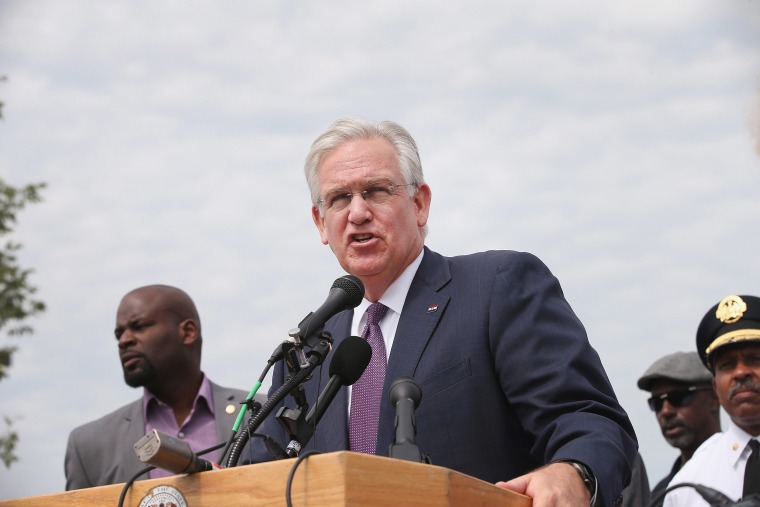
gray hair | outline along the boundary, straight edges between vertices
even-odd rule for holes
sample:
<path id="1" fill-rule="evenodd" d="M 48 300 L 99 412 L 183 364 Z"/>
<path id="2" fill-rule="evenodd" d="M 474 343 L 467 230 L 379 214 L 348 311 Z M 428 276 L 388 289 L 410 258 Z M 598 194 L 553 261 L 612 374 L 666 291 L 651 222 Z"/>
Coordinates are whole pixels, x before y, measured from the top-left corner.
<path id="1" fill-rule="evenodd" d="M 336 121 L 314 141 L 306 158 L 304 168 L 305 175 L 310 192 L 313 205 L 317 207 L 319 199 L 318 169 L 322 158 L 325 154 L 347 142 L 359 139 L 369 139 L 379 137 L 387 140 L 394 148 L 398 156 L 399 168 L 405 184 L 410 185 L 408 189 L 409 195 L 413 195 L 424 182 L 424 178 L 420 159 L 416 143 L 408 131 L 396 123 L 389 121 L 384 121 L 376 124 L 360 118 L 344 118 Z"/>

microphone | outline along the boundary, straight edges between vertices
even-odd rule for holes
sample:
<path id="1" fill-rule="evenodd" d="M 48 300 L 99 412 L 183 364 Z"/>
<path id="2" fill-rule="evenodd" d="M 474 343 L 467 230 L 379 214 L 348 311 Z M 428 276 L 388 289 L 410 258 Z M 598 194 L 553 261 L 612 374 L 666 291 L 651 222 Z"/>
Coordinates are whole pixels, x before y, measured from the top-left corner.
<path id="1" fill-rule="evenodd" d="M 332 317 L 345 310 L 352 309 L 359 305 L 363 299 L 365 290 L 363 283 L 356 277 L 352 275 L 345 275 L 335 280 L 324 303 L 316 310 L 308 314 L 290 334 L 292 336 L 296 335 L 310 346 L 312 338 L 319 334 L 327 321 Z"/>
<path id="2" fill-rule="evenodd" d="M 248 423 L 247 430 L 241 433 L 230 448 L 230 453 L 227 459 L 227 469 L 235 466 L 249 438 L 248 433 L 253 432 L 284 398 L 295 388 L 310 377 L 312 372 L 324 359 L 332 346 L 332 338 L 324 329 L 325 322 L 342 311 L 354 308 L 360 304 L 364 296 L 364 285 L 356 276 L 344 275 L 334 281 L 326 300 L 317 310 L 308 314 L 301 322 L 297 328 L 291 330 L 288 334 L 294 341 L 286 340 L 272 354 L 271 361 L 278 361 L 282 352 L 287 364 L 288 370 L 291 374 L 286 382 L 278 388 L 257 413 Z M 308 361 L 303 352 L 303 343 L 311 347 Z M 302 420 L 300 416 L 293 416 L 292 420 L 297 422 L 299 428 Z"/>
<path id="3" fill-rule="evenodd" d="M 140 461 L 175 474 L 189 474 L 211 470 L 215 467 L 210 461 L 199 457 L 192 451 L 188 443 L 180 439 L 172 437 L 154 429 L 139 440 L 134 446 L 135 453 Z"/>
<path id="4" fill-rule="evenodd" d="M 395 430 L 395 437 L 389 448 L 389 457 L 416 462 L 430 463 L 429 458 L 421 454 L 415 443 L 416 431 L 415 409 L 419 406 L 422 396 L 421 388 L 412 377 L 398 377 L 391 385 L 389 393 L 390 402 L 396 408 L 396 415 L 394 424 Z"/>
<path id="5" fill-rule="evenodd" d="M 289 457 L 296 457 L 312 436 L 315 428 L 342 386 L 350 386 L 359 379 L 369 364 L 372 353 L 371 347 L 366 340 L 356 336 L 349 336 L 338 345 L 331 362 L 329 370 L 330 378 L 314 405 L 307 415 L 305 421 L 299 429 L 297 436 L 291 435 L 292 439 L 285 450 Z"/>

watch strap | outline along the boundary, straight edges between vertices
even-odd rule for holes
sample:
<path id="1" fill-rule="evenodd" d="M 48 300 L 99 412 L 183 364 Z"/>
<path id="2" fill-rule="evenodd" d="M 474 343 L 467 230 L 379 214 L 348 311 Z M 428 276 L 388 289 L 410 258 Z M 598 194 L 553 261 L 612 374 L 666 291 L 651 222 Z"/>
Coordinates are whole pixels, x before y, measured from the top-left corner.
<path id="1" fill-rule="evenodd" d="M 576 471 L 589 491 L 591 496 L 590 505 L 591 507 L 595 507 L 597 498 L 597 480 L 591 469 L 586 465 L 580 462 L 573 460 L 558 460 L 557 463 L 566 463 L 572 466 Z"/>

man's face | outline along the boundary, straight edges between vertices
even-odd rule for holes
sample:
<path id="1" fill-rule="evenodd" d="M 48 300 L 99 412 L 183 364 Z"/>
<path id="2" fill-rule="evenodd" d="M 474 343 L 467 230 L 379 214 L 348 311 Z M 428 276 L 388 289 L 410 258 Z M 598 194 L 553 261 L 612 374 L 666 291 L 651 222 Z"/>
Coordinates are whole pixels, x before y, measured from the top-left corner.
<path id="1" fill-rule="evenodd" d="M 377 300 L 384 291 L 418 255 L 424 243 L 422 228 L 427 221 L 431 195 L 429 187 L 423 184 L 411 197 L 406 186 L 396 187 L 385 203 L 374 204 L 362 198 L 359 192 L 373 188 L 405 184 L 399 168 L 396 152 L 389 142 L 381 138 L 349 141 L 324 155 L 319 166 L 318 179 L 321 199 L 329 199 L 322 208 L 323 217 L 318 207 L 312 207 L 313 219 L 319 230 L 323 244 L 329 245 L 345 271 L 360 278 L 366 286 L 368 299 Z M 330 208 L 329 196 L 355 192 L 347 207 L 337 211 Z"/>
<path id="2" fill-rule="evenodd" d="M 658 380 L 651 389 L 652 397 L 656 399 L 656 417 L 664 437 L 670 445 L 679 449 L 690 457 L 694 450 L 717 430 L 716 415 L 719 410 L 718 401 L 712 389 L 706 389 L 687 391 L 691 385 L 667 380 Z M 664 394 L 668 396 L 664 399 L 659 399 Z"/>
<path id="3" fill-rule="evenodd" d="M 712 361 L 714 369 L 714 386 L 721 404 L 734 422 L 741 428 L 752 435 L 760 435 L 760 344 L 756 342 L 730 345 L 719 348 L 714 354 Z"/>
<path id="4" fill-rule="evenodd" d="M 123 369 L 125 382 L 132 387 L 144 386 L 149 388 L 170 369 L 181 349 L 182 337 L 176 317 L 162 308 L 157 298 L 151 296 L 149 291 L 131 293 L 124 297 L 117 311 L 115 334 L 118 341 L 119 353 Z"/>

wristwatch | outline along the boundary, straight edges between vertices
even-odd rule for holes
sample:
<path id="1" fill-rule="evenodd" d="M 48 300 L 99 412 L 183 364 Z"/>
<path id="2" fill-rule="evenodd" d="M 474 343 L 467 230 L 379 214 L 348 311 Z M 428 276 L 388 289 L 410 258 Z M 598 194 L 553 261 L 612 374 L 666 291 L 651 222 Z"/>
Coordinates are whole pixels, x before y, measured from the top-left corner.
<path id="1" fill-rule="evenodd" d="M 577 472 L 590 493 L 591 497 L 590 504 L 591 507 L 595 507 L 597 496 L 597 483 L 596 478 L 590 468 L 586 465 L 580 462 L 571 460 L 558 460 L 558 462 L 566 463 L 572 466 Z"/>

